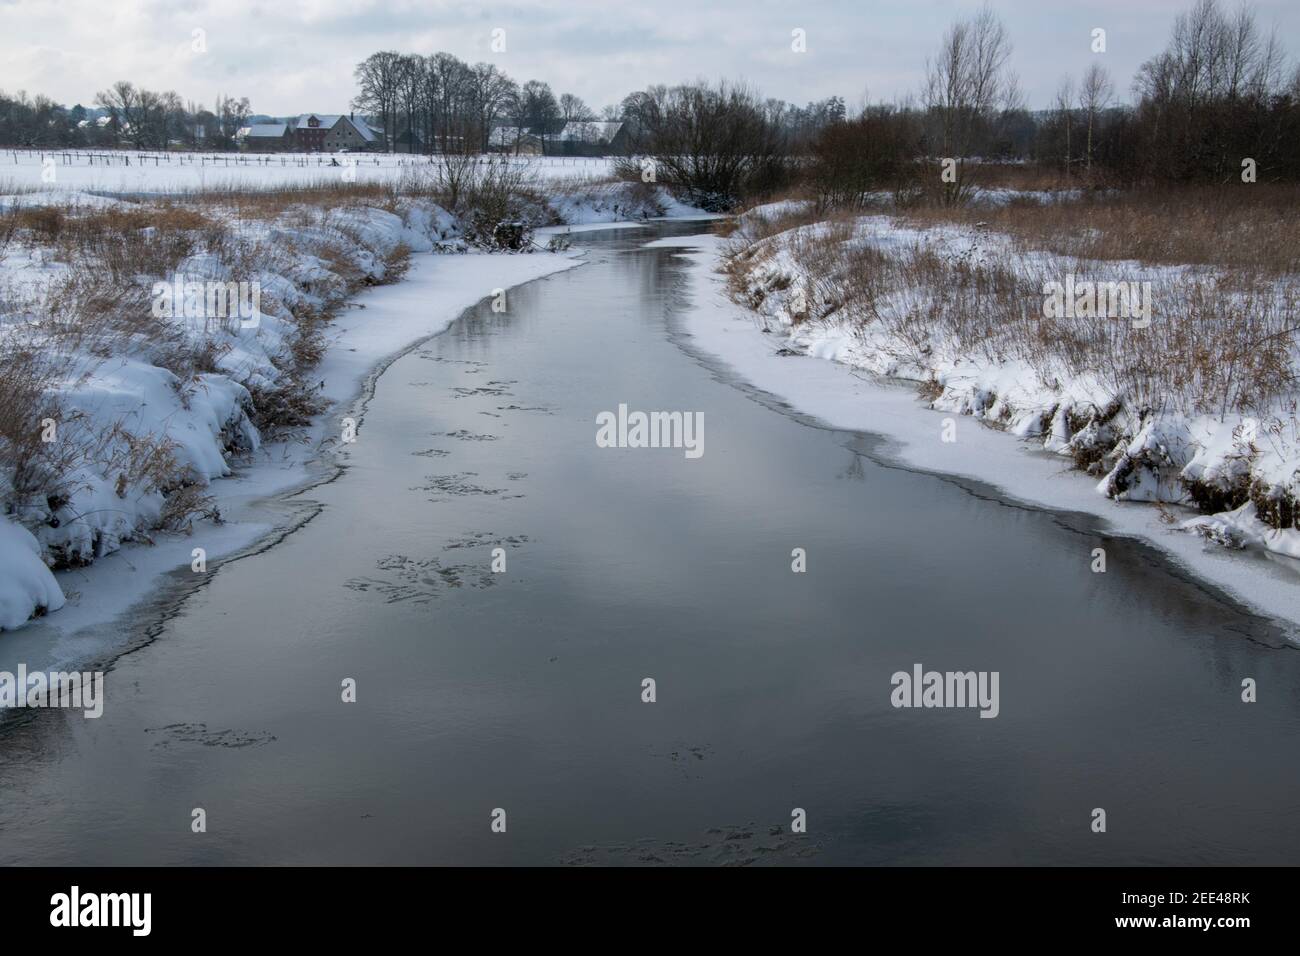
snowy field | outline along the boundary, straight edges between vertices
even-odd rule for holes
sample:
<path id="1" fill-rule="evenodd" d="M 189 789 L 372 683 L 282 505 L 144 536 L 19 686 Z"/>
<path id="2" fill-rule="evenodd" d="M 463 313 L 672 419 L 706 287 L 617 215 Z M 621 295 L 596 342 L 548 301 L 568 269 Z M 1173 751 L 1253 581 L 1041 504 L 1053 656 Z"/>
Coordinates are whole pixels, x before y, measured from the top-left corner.
<path id="1" fill-rule="evenodd" d="M 358 183 L 394 181 L 431 162 L 430 157 L 387 154 L 345 153 L 273 153 L 263 154 L 117 151 L 113 150 L 6 150 L 0 151 L 0 192 L 59 189 L 125 194 L 162 193 L 231 188 L 266 188 L 337 181 L 345 176 Z M 482 161 L 506 161 L 525 168 L 539 179 L 603 178 L 610 173 L 611 158 L 555 157 L 486 157 Z"/>

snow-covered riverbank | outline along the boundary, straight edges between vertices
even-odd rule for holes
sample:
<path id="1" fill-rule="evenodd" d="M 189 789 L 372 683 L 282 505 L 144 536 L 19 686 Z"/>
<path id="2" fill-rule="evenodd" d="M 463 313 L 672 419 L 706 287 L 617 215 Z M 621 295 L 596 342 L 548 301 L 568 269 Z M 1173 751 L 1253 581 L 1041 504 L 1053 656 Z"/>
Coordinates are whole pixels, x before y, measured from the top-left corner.
<path id="1" fill-rule="evenodd" d="M 253 456 L 207 488 L 223 514 L 223 523 L 196 522 L 192 534 L 154 534 L 149 542 L 125 542 L 119 551 L 87 567 L 64 570 L 52 576 L 68 600 L 33 642 L 25 629 L 5 635 L 3 660 L 50 660 L 55 663 L 83 660 L 97 652 L 96 638 L 83 630 L 120 614 L 151 593 L 169 572 L 192 565 L 193 548 L 204 548 L 208 573 L 224 558 L 248 548 L 274 530 L 273 517 L 257 507 L 259 502 L 321 479 L 330 473 L 330 463 L 321 456 L 338 443 L 345 418 L 353 416 L 368 387 L 387 364 L 418 342 L 447 328 L 463 312 L 497 288 L 507 288 L 582 264 L 582 258 L 568 254 L 507 255 L 470 253 L 461 255 L 417 255 L 402 282 L 360 292 L 331 327 L 329 346 L 316 372 L 331 408 L 289 441 L 262 444 Z"/>
<path id="2" fill-rule="evenodd" d="M 721 358 L 749 382 L 833 427 L 876 434 L 887 438 L 889 453 L 905 464 L 930 471 L 972 478 L 1000 489 L 1009 498 L 1034 506 L 1097 516 L 1114 534 L 1137 537 L 1154 545 L 1190 571 L 1261 612 L 1290 623 L 1292 636 L 1300 632 L 1300 593 L 1292 560 L 1263 550 L 1232 551 L 1171 526 L 1160 510 L 1146 503 L 1108 498 L 1096 493 L 1096 480 L 1071 468 L 1071 461 L 1028 445 L 1013 432 L 988 426 L 974 418 L 931 408 L 917 395 L 915 383 L 884 378 L 845 360 L 857 343 L 846 334 L 837 337 L 822 329 L 823 340 L 815 347 L 786 327 L 764 331 L 761 317 L 731 300 L 722 274 L 724 240 L 713 235 L 659 240 L 652 245 L 678 247 L 691 264 L 688 292 L 690 303 L 682 322 L 697 348 Z M 1104 546 L 1102 540 L 1080 540 L 1079 573 L 1092 574 L 1093 548 Z M 945 442 L 945 426 L 952 423 L 955 440 Z M 942 548 L 942 542 L 917 542 L 920 548 Z"/>
<path id="3" fill-rule="evenodd" d="M 176 273 L 223 281 L 254 278 L 264 295 L 256 322 L 183 329 L 178 341 L 205 357 L 203 370 L 168 367 L 146 336 L 115 337 L 112 352 L 99 339 L 69 352 L 44 394 L 58 404 L 50 436 L 76 449 L 57 496 L 21 494 L 18 474 L 4 475 L 13 511 L 0 527 L 0 629 L 19 628 L 31 618 L 57 611 L 55 631 L 65 636 L 118 614 L 152 590 L 163 573 L 188 566 L 207 567 L 265 537 L 273 520 L 256 510 L 256 502 L 319 478 L 321 455 L 360 424 L 347 413 L 379 368 L 420 340 L 445 329 L 464 309 L 513 286 L 581 263 L 568 252 L 489 253 L 465 249 L 455 219 L 427 200 L 403 200 L 395 207 L 294 208 L 265 222 L 243 222 L 219 255 L 203 250 L 182 260 Z M 8 321 L 1 326 L 7 349 L 43 340 L 42 315 L 58 314 L 47 298 L 71 267 L 46 249 L 18 244 L 0 261 L 11 296 Z M 615 187 L 599 185 L 562 196 L 565 217 L 578 224 L 612 220 L 632 207 Z M 132 204 L 97 197 L 27 193 L 10 200 L 28 207 L 76 205 L 134 212 Z M 304 314 L 317 316 L 315 358 L 296 367 L 287 361 Z M 257 427 L 280 397 L 291 403 L 310 397 L 310 417 L 287 426 L 281 413 L 269 434 Z M 173 527 L 166 518 L 175 496 L 189 493 L 193 505 Z M 42 649 L 61 661 L 86 656 L 80 638 L 65 647 Z M 667 199 L 644 212 L 691 213 Z M 311 379 L 304 387 L 289 381 L 299 372 Z M 8 637 L 6 658 L 23 642 Z M 122 311 L 136 315 L 144 298 Z M 389 271 L 410 269 L 397 283 Z"/>
<path id="4" fill-rule="evenodd" d="M 39 604 L 59 611 L 59 627 L 66 632 L 115 615 L 145 594 L 162 572 L 192 564 L 192 549 L 203 548 L 207 563 L 247 546 L 268 530 L 266 524 L 245 521 L 248 503 L 311 481 L 311 464 L 321 449 L 339 441 L 343 417 L 374 370 L 421 339 L 445 329 L 462 311 L 499 288 L 505 288 L 580 264 L 581 260 L 569 254 L 500 255 L 481 253 L 445 256 L 417 254 L 403 282 L 361 292 L 328 330 L 328 349 L 313 374 L 322 383 L 318 394 L 329 406 L 310 427 L 297 431 L 290 440 L 265 443 L 225 465 L 217 429 L 203 429 L 202 413 L 177 401 L 156 409 L 169 394 L 122 376 L 115 386 L 125 402 L 154 407 L 158 421 L 167 421 L 167 434 L 190 432 L 196 447 L 224 462 L 206 476 L 213 480 L 206 489 L 223 522 L 195 521 L 192 534 L 145 533 L 136 542 L 126 528 L 140 515 L 122 516 L 122 534 L 99 557 L 121 551 L 120 560 L 94 561 L 93 566 L 67 569 L 56 576 L 47 570 L 35 538 L 17 523 L 4 521 L 4 595 L 7 627 L 19 626 Z M 109 411 L 101 404 L 89 409 Z"/>
<path id="5" fill-rule="evenodd" d="M 821 220 L 805 204 L 785 203 L 746 212 L 725 252 L 732 297 L 760 314 L 768 331 L 785 335 L 787 348 L 921 386 L 933 408 L 979 419 L 1062 457 L 1097 479 L 1097 493 L 1116 499 L 1189 507 L 1181 528 L 1232 548 L 1255 547 L 1279 556 L 1300 559 L 1300 533 L 1293 524 L 1300 496 L 1300 431 L 1295 340 L 1300 288 L 1289 273 L 1229 266 L 1226 260 L 1192 265 L 1166 255 L 1149 262 L 1066 254 L 1062 235 L 1028 243 L 985 223 L 915 223 L 888 214 Z"/>

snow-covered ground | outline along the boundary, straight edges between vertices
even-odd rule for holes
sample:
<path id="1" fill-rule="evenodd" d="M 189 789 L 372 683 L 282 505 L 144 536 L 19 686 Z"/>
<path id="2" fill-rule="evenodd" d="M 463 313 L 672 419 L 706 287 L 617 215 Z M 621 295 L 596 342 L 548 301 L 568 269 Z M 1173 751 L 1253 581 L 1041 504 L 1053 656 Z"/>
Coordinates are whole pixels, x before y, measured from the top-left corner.
<path id="1" fill-rule="evenodd" d="M 1047 449 L 1040 435 L 1028 443 L 1022 430 L 989 427 L 978 417 L 952 414 L 958 406 L 934 407 L 918 396 L 914 381 L 896 376 L 897 368 L 876 368 L 862 340 L 831 324 L 809 324 L 792 330 L 731 300 L 721 268 L 726 240 L 713 236 L 660 239 L 650 245 L 679 248 L 692 265 L 689 282 L 690 305 L 683 322 L 697 347 L 721 358 L 749 382 L 834 427 L 877 434 L 888 438 L 890 450 L 902 461 L 930 471 L 970 477 L 1002 489 L 1009 497 L 1032 505 L 1099 516 L 1114 533 L 1149 541 L 1195 574 L 1220 587 L 1248 605 L 1288 623 L 1293 640 L 1300 634 L 1300 589 L 1296 577 L 1297 564 L 1280 549 L 1230 550 L 1170 524 L 1167 516 L 1150 504 L 1098 494 L 1097 480 L 1073 469 L 1070 461 Z M 1080 549 L 1080 573 L 1088 573 L 1096 542 Z M 955 428 L 954 441 L 944 441 L 947 424 Z M 918 542 L 918 547 L 942 548 L 942 542 Z"/>
<path id="2" fill-rule="evenodd" d="M 1293 387 L 1260 399 L 1250 381 L 1255 370 L 1229 365 L 1271 341 L 1278 348 L 1278 363 L 1295 369 L 1300 359 L 1286 344 L 1294 334 L 1296 286 L 1284 280 L 1238 290 L 1212 268 L 1082 260 L 1015 247 L 1008 235 L 964 226 L 911 227 L 880 214 L 838 224 L 802 224 L 751 243 L 742 238 L 731 249 L 743 296 L 791 351 L 833 360 L 886 377 L 923 383 L 934 393 L 930 406 L 991 423 L 1049 452 L 1086 463 L 1099 493 L 1116 499 L 1211 507 L 1212 515 L 1185 516 L 1180 528 L 1234 548 L 1256 547 L 1287 558 L 1300 558 L 1300 533 L 1286 517 L 1300 498 L 1300 440 Z M 1075 276 L 1145 287 L 1157 289 L 1159 318 L 1074 316 L 1048 321 L 1039 313 L 1046 281 Z M 977 273 L 1015 287 L 955 298 L 951 290 Z M 868 294 L 852 284 L 865 273 L 878 280 Z M 914 271 L 892 275 L 887 264 L 907 260 Z M 853 259 L 862 250 L 884 254 L 885 259 Z M 1261 520 L 1260 509 L 1275 513 L 1273 527 Z M 747 216 L 771 214 L 763 207 Z"/>
<path id="3" fill-rule="evenodd" d="M 160 193 L 231 188 L 258 188 L 336 182 L 346 173 L 357 183 L 392 182 L 430 163 L 429 157 L 394 154 L 347 153 L 223 153 L 145 152 L 125 150 L 18 150 L 0 150 L 0 193 L 31 189 L 55 189 L 122 194 Z M 602 178 L 610 173 L 610 158 L 562 157 L 485 157 L 485 161 L 504 161 L 524 168 L 537 179 Z"/>

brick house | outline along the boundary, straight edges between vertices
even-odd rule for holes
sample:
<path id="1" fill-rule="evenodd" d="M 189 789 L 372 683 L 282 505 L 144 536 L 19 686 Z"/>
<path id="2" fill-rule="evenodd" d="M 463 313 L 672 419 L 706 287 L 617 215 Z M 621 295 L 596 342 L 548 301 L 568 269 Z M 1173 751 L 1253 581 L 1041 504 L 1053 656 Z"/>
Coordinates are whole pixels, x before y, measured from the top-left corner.
<path id="1" fill-rule="evenodd" d="M 292 122 L 293 149 L 308 152 L 332 152 L 344 148 L 355 151 L 382 147 L 381 136 L 363 120 L 356 119 L 355 115 L 329 114 L 303 114 Z"/>

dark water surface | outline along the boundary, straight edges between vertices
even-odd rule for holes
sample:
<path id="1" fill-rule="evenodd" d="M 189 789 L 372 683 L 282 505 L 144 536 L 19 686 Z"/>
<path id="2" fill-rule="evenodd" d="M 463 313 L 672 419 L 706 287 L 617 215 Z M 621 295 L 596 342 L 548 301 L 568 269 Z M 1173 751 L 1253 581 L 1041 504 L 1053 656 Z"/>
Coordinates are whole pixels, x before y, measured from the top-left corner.
<path id="1" fill-rule="evenodd" d="M 45 711 L 0 733 L 0 863 L 1295 863 L 1300 856 L 1300 657 L 1270 626 L 1179 575 L 1141 545 L 1098 538 L 1083 519 L 1010 505 L 985 489 L 900 468 L 874 456 L 875 440 L 803 421 L 693 352 L 673 315 L 683 268 L 669 250 L 638 250 L 655 232 L 580 235 L 591 264 L 511 291 L 507 315 L 482 307 L 396 362 L 380 378 L 341 477 L 298 496 L 321 510 L 276 546 L 224 566 L 164 618 L 134 622 L 155 638 L 114 662 L 102 719 Z M 890 675 L 918 663 L 937 669 L 1000 672 L 1000 715 L 890 707 Z M 704 412 L 704 457 L 689 461 L 679 449 L 598 449 L 594 416 L 618 407 Z M 1109 572 L 1089 574 L 1087 553 L 1103 543 Z M 809 572 L 791 574 L 791 548 L 807 548 Z M 808 834 L 789 833 L 794 807 L 807 810 Z M 1240 702 L 1242 678 L 1258 681 L 1259 703 Z M 1094 807 L 1107 810 L 1108 833 L 1090 832 Z M 493 808 L 507 810 L 507 833 L 490 832 Z M 194 807 L 207 810 L 207 833 L 190 832 Z M 357 680 L 357 703 L 340 701 L 343 678 Z M 490 572 L 493 547 L 506 550 L 507 572 Z M 657 702 L 640 701 L 644 677 L 657 681 Z"/>

